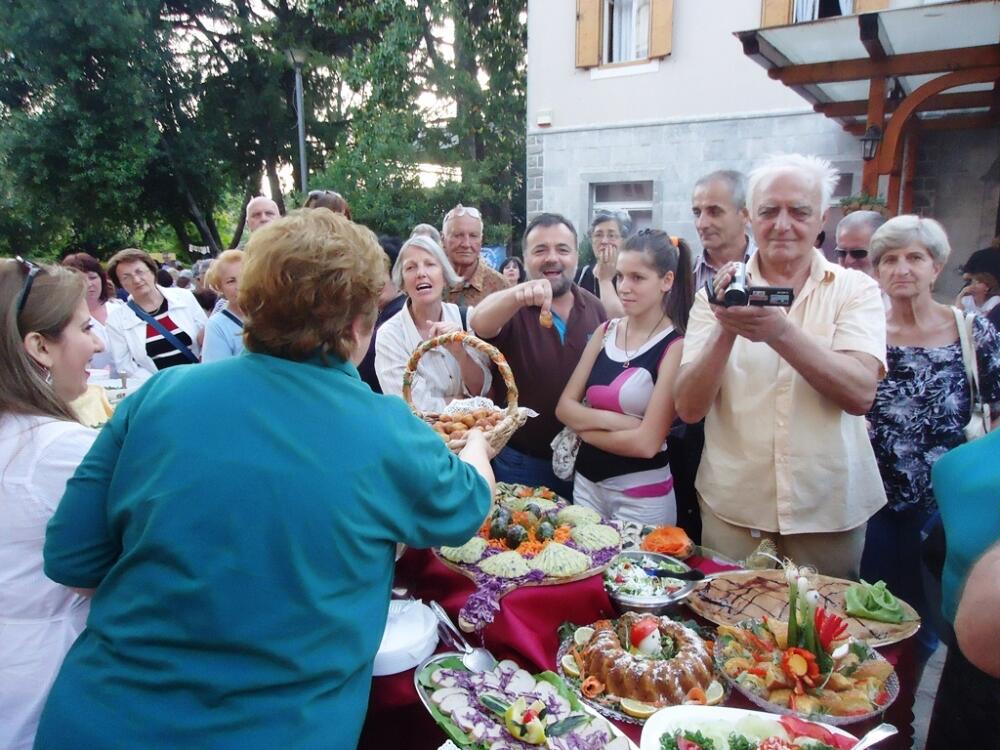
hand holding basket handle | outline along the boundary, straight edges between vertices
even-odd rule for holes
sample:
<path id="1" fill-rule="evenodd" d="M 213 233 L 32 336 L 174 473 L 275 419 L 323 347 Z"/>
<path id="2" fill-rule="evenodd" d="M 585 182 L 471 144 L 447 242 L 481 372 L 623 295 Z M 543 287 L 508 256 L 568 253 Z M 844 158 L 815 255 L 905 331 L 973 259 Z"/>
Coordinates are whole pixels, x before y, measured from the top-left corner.
<path id="1" fill-rule="evenodd" d="M 510 367 L 502 353 L 494 346 L 464 331 L 455 331 L 430 338 L 419 345 L 409 359 L 403 377 L 402 395 L 414 414 L 432 426 L 442 415 L 434 413 L 422 413 L 412 402 L 412 385 L 419 361 L 426 352 L 437 347 L 460 344 L 479 350 L 488 356 L 495 365 L 507 388 L 507 406 L 503 413 L 503 417 L 492 428 L 483 430 L 486 439 L 495 454 L 501 450 L 513 434 L 524 422 L 526 418 L 518 406 L 518 391 Z M 463 432 L 459 437 L 443 436 L 450 450 L 457 453 L 464 447 L 466 440 Z"/>

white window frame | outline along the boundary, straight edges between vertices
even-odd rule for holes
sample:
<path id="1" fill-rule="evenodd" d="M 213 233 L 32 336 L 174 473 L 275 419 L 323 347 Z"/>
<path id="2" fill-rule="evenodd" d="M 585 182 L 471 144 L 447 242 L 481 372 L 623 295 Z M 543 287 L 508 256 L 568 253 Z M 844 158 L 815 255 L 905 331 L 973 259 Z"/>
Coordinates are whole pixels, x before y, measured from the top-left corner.
<path id="1" fill-rule="evenodd" d="M 601 39 L 602 65 L 609 65 L 640 62 L 648 60 L 651 42 L 651 0 L 603 0 L 603 11 Z M 630 14 L 629 23 L 625 25 L 630 31 L 630 36 L 643 38 L 630 39 L 628 45 L 631 49 L 627 58 L 621 51 L 621 35 L 617 34 L 609 39 L 609 31 L 620 31 L 622 26 L 621 17 L 626 13 Z M 612 48 L 612 41 L 617 42 L 619 56 L 615 58 Z M 637 29 L 641 29 L 643 25 L 645 29 L 645 34 L 636 34 Z M 644 24 L 640 16 L 645 13 Z"/>
<path id="2" fill-rule="evenodd" d="M 638 212 L 648 213 L 651 224 L 653 220 L 655 189 L 655 181 L 648 179 L 636 179 L 634 180 L 603 180 L 591 182 L 589 188 L 589 199 L 590 207 L 588 225 L 596 216 L 598 212 L 603 211 L 611 212 L 620 211 L 627 212 L 631 219 Z M 650 200 L 633 200 L 597 201 L 597 188 L 612 185 L 638 184 L 636 183 L 649 183 Z M 632 232 L 636 229 L 633 218 Z"/>

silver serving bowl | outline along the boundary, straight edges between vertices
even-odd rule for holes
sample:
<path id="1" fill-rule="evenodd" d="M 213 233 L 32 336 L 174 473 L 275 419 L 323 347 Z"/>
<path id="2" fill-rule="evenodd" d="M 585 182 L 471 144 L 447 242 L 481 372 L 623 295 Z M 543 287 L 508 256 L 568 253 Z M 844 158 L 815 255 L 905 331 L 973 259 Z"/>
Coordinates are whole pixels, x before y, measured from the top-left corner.
<path id="1" fill-rule="evenodd" d="M 604 585 L 609 596 L 619 614 L 628 611 L 660 615 L 675 607 L 691 593 L 698 583 L 694 581 L 685 581 L 682 587 L 672 592 L 650 597 L 621 594 L 614 590 L 614 584 L 608 580 L 607 575 L 615 564 L 623 558 L 628 558 L 638 562 L 643 558 L 648 558 L 659 562 L 666 561 L 681 567 L 686 571 L 692 569 L 683 562 L 665 554 L 635 550 L 629 550 L 621 553 L 612 560 L 605 572 Z"/>

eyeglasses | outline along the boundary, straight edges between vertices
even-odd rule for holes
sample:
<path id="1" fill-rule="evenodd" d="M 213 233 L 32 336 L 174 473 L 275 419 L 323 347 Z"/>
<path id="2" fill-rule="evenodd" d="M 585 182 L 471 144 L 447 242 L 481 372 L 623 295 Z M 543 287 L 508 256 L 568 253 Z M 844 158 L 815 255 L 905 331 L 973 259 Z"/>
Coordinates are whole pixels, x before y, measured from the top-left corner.
<path id="1" fill-rule="evenodd" d="M 444 225 L 453 218 L 464 216 L 468 215 L 477 220 L 482 221 L 481 213 L 477 208 L 464 206 L 459 204 L 446 213 L 443 222 Z"/>
<path id="2" fill-rule="evenodd" d="M 599 242 L 606 240 L 613 241 L 621 239 L 621 235 L 617 232 L 610 232 L 606 233 L 602 231 L 600 232 L 596 232 L 592 234 L 592 238 Z"/>
<path id="3" fill-rule="evenodd" d="M 35 278 L 42 270 L 42 268 L 31 262 L 24 259 L 20 256 L 16 256 L 16 260 L 22 267 L 26 269 L 27 274 L 18 298 L 16 309 L 16 317 L 19 317 L 24 308 Z"/>
<path id="4" fill-rule="evenodd" d="M 850 257 L 856 260 L 860 260 L 866 258 L 870 252 L 866 249 L 861 248 L 855 249 L 844 249 L 837 247 L 835 251 L 838 258 L 843 259 L 850 254 Z"/>

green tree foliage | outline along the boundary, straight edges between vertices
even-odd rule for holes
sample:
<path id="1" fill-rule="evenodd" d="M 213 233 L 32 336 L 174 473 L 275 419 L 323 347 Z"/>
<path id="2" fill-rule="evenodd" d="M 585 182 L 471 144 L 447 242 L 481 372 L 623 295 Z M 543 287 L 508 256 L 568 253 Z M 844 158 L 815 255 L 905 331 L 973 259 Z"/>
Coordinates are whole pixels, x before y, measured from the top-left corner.
<path id="1" fill-rule="evenodd" d="M 348 197 L 357 218 L 376 229 L 401 234 L 418 221 L 436 221 L 457 201 L 481 207 L 492 239 L 505 239 L 523 217 L 525 0 L 423 2 L 416 0 L 82 0 L 69 4 L 9 0 L 0 9 L 0 253 L 56 254 L 73 246 L 104 256 L 129 242 L 163 250 L 203 244 L 215 252 L 240 238 L 243 206 L 265 178 L 282 206 L 279 174 L 288 164 L 298 171 L 293 71 L 284 54 L 293 46 L 307 50 L 305 115 L 311 186 L 334 186 Z M 421 186 L 417 163 L 432 163 L 461 170 L 461 180 L 428 189 Z M 424 104 L 427 93 L 439 101 L 436 107 Z"/>
<path id="2" fill-rule="evenodd" d="M 458 202 L 479 207 L 484 216 L 487 242 L 507 244 L 518 239 L 525 223 L 525 184 L 526 0 L 415 0 L 388 0 L 394 20 L 391 30 L 369 45 L 359 46 L 346 69 L 346 80 L 353 89 L 366 90 L 365 82 L 379 81 L 382 85 L 370 85 L 364 103 L 353 112 L 353 126 L 321 178 L 325 187 L 335 187 L 348 198 L 356 217 L 380 231 L 405 236 L 416 222 L 440 223 L 444 213 Z M 415 163 L 433 164 L 461 174 L 460 180 L 442 182 L 432 189 L 421 188 Z M 431 94 L 431 105 L 421 99 L 421 94 Z M 381 188 L 391 186 L 390 195 L 382 194 Z"/>

